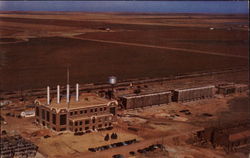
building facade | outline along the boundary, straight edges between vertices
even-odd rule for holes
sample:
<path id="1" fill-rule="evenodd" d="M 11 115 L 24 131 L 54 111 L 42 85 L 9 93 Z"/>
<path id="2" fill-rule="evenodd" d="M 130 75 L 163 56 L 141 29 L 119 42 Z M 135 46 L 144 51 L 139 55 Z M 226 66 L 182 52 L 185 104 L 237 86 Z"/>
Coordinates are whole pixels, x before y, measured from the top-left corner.
<path id="1" fill-rule="evenodd" d="M 193 88 L 181 89 L 177 89 L 173 91 L 173 94 L 172 101 L 181 102 L 186 102 L 201 99 L 209 98 L 214 97 L 215 93 L 215 86 L 205 86 L 201 87 Z"/>
<path id="2" fill-rule="evenodd" d="M 165 91 L 167 92 L 157 92 L 145 94 L 141 94 L 135 95 L 136 94 L 126 95 L 122 96 L 119 98 L 120 104 L 122 107 L 122 108 L 127 109 L 139 108 L 147 106 L 158 105 L 163 104 L 167 104 L 171 102 L 171 92 L 169 91 Z"/>
<path id="3" fill-rule="evenodd" d="M 217 90 L 218 95 L 219 94 L 228 95 L 228 94 L 241 93 L 247 91 L 249 88 L 249 86 L 245 84 L 237 84 L 231 83 L 227 83 L 225 84 L 220 84 L 216 86 Z"/>
<path id="4" fill-rule="evenodd" d="M 240 124 L 234 125 L 230 127 L 212 127 L 206 128 L 203 130 L 197 132 L 197 136 L 199 140 L 207 141 L 205 142 L 210 142 L 213 146 L 215 148 L 219 146 L 223 147 L 225 150 L 229 152 L 239 148 L 249 146 L 250 142 L 250 124 L 248 123 L 244 123 Z"/>
<path id="5" fill-rule="evenodd" d="M 67 102 L 68 99 L 61 100 L 58 102 L 52 100 L 49 104 L 47 103 L 42 103 L 42 101 L 37 101 L 35 109 L 36 118 L 36 122 L 42 126 L 46 127 L 55 131 L 64 131 L 68 130 L 74 132 L 80 132 L 93 131 L 107 128 L 113 126 L 113 122 L 116 121 L 116 112 L 118 103 L 114 100 L 109 100 L 99 97 L 95 94 L 86 93 L 80 97 L 77 97 L 77 99 L 71 98 L 69 102 Z"/>

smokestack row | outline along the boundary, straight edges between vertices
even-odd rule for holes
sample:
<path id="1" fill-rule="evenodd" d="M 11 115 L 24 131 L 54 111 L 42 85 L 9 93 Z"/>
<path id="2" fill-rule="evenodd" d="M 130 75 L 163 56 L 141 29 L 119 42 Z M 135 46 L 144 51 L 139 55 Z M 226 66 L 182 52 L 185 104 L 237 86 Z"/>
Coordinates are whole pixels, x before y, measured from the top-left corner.
<path id="1" fill-rule="evenodd" d="M 61 103 L 60 102 L 60 87 L 61 86 L 57 85 L 57 104 Z"/>
<path id="2" fill-rule="evenodd" d="M 71 85 L 67 84 L 66 89 L 66 103 L 69 103 L 70 101 L 70 86 Z M 51 87 L 47 86 L 47 105 L 50 105 L 50 88 Z M 57 104 L 61 103 L 60 102 L 60 87 L 61 86 L 57 85 Z M 77 82 L 76 87 L 76 101 L 79 101 L 79 85 Z"/>

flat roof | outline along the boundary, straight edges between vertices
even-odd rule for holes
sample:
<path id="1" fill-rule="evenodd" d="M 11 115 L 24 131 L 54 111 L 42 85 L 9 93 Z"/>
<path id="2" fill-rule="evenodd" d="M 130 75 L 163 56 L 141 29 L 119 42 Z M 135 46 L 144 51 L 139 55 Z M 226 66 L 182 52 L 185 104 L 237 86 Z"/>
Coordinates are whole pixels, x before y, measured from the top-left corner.
<path id="1" fill-rule="evenodd" d="M 47 103 L 47 99 L 45 98 L 39 99 L 41 105 L 45 105 L 47 107 L 58 109 L 63 109 L 69 107 L 69 109 L 75 109 L 89 107 L 99 106 L 100 105 L 106 104 L 111 101 L 110 100 L 103 98 L 100 97 L 93 93 L 82 93 L 79 97 L 79 101 L 76 101 L 76 97 L 71 95 L 69 105 L 66 101 L 66 97 L 61 97 L 59 105 L 57 102 L 57 98 L 55 97 L 53 97 L 50 104 L 48 106 Z"/>
<path id="2" fill-rule="evenodd" d="M 172 92 L 168 91 L 163 91 L 161 92 L 151 92 L 139 94 L 130 94 L 121 96 L 119 97 L 129 99 L 132 98 L 137 98 L 149 96 L 159 95 L 164 94 L 168 94 Z"/>
<path id="3" fill-rule="evenodd" d="M 247 131 L 244 131 L 237 133 L 229 135 L 229 141 L 236 141 L 242 139 L 249 138 L 250 136 L 250 130 L 245 130 Z"/>
<path id="4" fill-rule="evenodd" d="M 202 89 L 211 88 L 215 88 L 215 86 L 213 85 L 209 85 L 207 86 L 197 87 L 191 88 L 187 88 L 183 89 L 185 88 L 181 89 L 175 89 L 175 91 L 184 91 L 195 90 Z"/>

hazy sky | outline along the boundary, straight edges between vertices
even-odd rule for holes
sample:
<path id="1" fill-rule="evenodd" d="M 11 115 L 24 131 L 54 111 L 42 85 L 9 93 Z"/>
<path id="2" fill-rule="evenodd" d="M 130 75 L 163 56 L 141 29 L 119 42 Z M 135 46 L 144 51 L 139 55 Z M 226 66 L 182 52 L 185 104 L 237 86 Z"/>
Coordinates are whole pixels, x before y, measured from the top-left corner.
<path id="1" fill-rule="evenodd" d="M 191 13 L 248 13 L 248 1 L 193 1 L 189 2 L 183 1 L 176 1 L 172 2 L 168 1 L 0 1 L 0 10 L 5 11 L 3 10 L 30 11 L 75 11 L 98 12 L 175 12 L 173 13 L 179 12 L 184 13 L 182 12 Z"/>

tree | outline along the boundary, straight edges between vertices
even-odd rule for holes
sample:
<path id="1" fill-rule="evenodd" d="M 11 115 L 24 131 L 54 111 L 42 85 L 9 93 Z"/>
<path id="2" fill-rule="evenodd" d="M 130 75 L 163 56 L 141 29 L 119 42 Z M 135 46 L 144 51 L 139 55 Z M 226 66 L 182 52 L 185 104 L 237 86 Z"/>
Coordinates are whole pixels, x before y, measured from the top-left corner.
<path id="1" fill-rule="evenodd" d="M 104 138 L 105 141 L 108 141 L 109 139 L 109 134 L 107 134 Z"/>
<path id="2" fill-rule="evenodd" d="M 111 138 L 112 139 L 117 139 L 117 134 L 116 133 L 112 133 Z"/>

